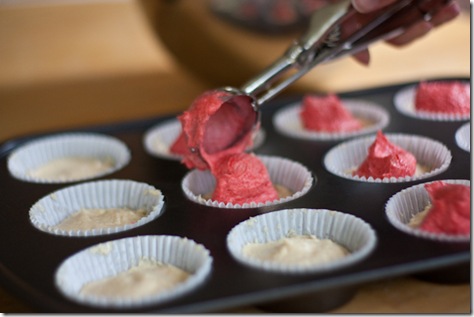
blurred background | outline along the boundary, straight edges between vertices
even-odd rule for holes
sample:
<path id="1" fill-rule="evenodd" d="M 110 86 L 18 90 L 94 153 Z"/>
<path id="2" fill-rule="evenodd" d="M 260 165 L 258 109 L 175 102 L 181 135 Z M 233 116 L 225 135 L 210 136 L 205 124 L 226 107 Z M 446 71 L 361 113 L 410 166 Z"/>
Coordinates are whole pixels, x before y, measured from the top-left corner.
<path id="1" fill-rule="evenodd" d="M 238 87 L 257 74 L 282 54 L 292 41 L 301 34 L 308 14 L 320 5 L 319 0 L 281 1 L 245 0 L 241 1 L 223 0 L 0 0 L 0 143 L 20 136 L 156 117 L 166 114 L 176 114 L 186 109 L 193 100 L 205 90 L 230 85 Z M 464 10 L 459 18 L 438 28 L 427 36 L 404 48 L 397 48 L 381 43 L 372 46 L 370 67 L 364 67 L 349 57 L 316 67 L 282 94 L 309 92 L 341 92 L 433 78 L 470 76 L 470 3 L 466 0 L 459 0 Z M 470 285 L 436 286 L 402 278 L 394 281 L 382 281 L 362 290 L 355 302 L 337 311 L 392 312 L 470 312 Z M 0 287 L 0 311 L 29 312 L 29 308 Z M 380 305 L 374 306 L 374 295 L 382 299 Z"/>
<path id="2" fill-rule="evenodd" d="M 194 98 L 204 90 L 228 85 L 239 86 L 254 76 L 282 54 L 292 41 L 301 34 L 307 14 L 319 6 L 319 0 L 251 1 L 181 0 L 0 0 L 0 141 L 30 133 L 150 117 L 184 110 Z M 461 17 L 441 27 L 424 38 L 402 49 L 392 47 L 382 43 L 373 46 L 371 65 L 365 68 L 348 57 L 317 67 L 283 93 L 307 91 L 345 91 L 426 78 L 470 76 L 470 18 L 469 1 L 460 0 L 465 9 Z"/>

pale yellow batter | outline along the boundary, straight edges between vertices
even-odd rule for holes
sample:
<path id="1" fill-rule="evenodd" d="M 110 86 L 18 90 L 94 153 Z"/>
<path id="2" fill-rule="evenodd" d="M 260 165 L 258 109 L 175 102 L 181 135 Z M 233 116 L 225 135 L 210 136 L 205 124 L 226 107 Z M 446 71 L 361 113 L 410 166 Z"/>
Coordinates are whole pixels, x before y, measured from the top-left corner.
<path id="1" fill-rule="evenodd" d="M 278 194 L 280 199 L 283 198 L 289 197 L 289 196 L 293 195 L 293 192 L 291 191 L 286 187 L 282 185 L 277 184 L 273 184 L 274 187 Z"/>
<path id="2" fill-rule="evenodd" d="M 426 206 L 424 210 L 414 215 L 413 215 L 408 224 L 409 227 L 414 228 L 418 228 L 421 224 L 426 216 L 429 212 L 432 207 L 430 203 L 428 206 Z"/>
<path id="3" fill-rule="evenodd" d="M 67 231 L 72 230 L 89 230 L 103 228 L 116 227 L 134 223 L 148 214 L 146 210 L 141 209 L 137 210 L 133 210 L 128 208 L 116 208 L 96 209 L 93 208 L 89 209 L 82 209 L 72 214 L 57 225 L 54 228 Z"/>
<path id="4" fill-rule="evenodd" d="M 57 181 L 64 181 L 92 177 L 110 169 L 115 165 L 112 158 L 104 159 L 81 157 L 66 157 L 49 161 L 49 162 L 37 168 L 30 171 L 29 175 L 36 178 Z"/>
<path id="5" fill-rule="evenodd" d="M 284 264 L 305 266 L 306 265 L 327 263 L 347 256 L 349 252 L 346 248 L 328 239 L 319 239 L 314 236 L 305 235 L 303 236 L 298 236 L 286 237 L 277 241 L 273 241 L 268 243 L 251 243 L 244 246 L 243 251 L 244 256 L 255 258 L 264 261 L 276 262 Z"/>
<path id="6" fill-rule="evenodd" d="M 100 280 L 87 283 L 82 287 L 80 293 L 84 295 L 88 295 L 100 297 L 117 298 L 139 298 L 157 294 L 171 289 L 186 280 L 190 274 L 174 266 L 149 260 L 141 259 L 139 264 L 115 276 Z"/>
<path id="7" fill-rule="evenodd" d="M 429 172 L 433 169 L 429 167 L 424 165 L 421 165 L 417 163 L 416 166 L 415 175 L 413 176 L 420 176 Z"/>

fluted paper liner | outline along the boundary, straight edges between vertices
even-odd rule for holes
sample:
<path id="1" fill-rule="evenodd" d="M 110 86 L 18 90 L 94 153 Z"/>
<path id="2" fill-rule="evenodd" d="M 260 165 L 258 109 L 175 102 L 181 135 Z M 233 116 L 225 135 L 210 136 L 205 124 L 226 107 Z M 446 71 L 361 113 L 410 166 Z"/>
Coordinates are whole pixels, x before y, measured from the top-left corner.
<path id="1" fill-rule="evenodd" d="M 115 233 L 132 229 L 143 225 L 157 218 L 162 212 L 164 202 L 164 198 L 162 192 L 149 184 L 127 180 L 104 180 L 84 183 L 64 188 L 48 195 L 39 200 L 30 208 L 29 213 L 31 223 L 38 229 L 51 234 L 64 236 L 77 237 L 104 235 Z M 146 210 L 147 214 L 134 223 L 115 227 L 91 229 L 91 230 L 64 230 L 54 227 L 72 214 L 84 208 L 98 208 L 102 209 L 111 208 L 124 208 L 126 207 L 135 210 L 142 209 Z"/>
<path id="2" fill-rule="evenodd" d="M 10 174 L 14 177 L 24 181 L 38 183 L 64 183 L 84 180 L 96 178 L 110 174 L 122 168 L 128 164 L 131 156 L 128 148 L 123 142 L 113 137 L 96 133 L 63 133 L 55 135 L 41 138 L 29 142 L 12 152 L 8 158 L 7 164 Z M 108 169 L 100 172 L 92 176 L 81 177 L 62 180 L 57 180 L 42 178 L 38 178 L 30 175 L 31 171 L 53 160 L 67 157 L 84 158 L 95 158 L 105 162 L 113 162 L 112 166 Z"/>
<path id="3" fill-rule="evenodd" d="M 180 160 L 181 156 L 173 153 L 168 150 L 181 133 L 181 125 L 180 121 L 175 118 L 173 119 L 167 120 L 156 125 L 147 130 L 144 136 L 143 141 L 145 149 L 148 154 L 159 157 L 174 160 Z"/>
<path id="4" fill-rule="evenodd" d="M 158 123 L 146 131 L 143 138 L 143 144 L 147 153 L 153 156 L 165 159 L 174 160 L 181 160 L 183 156 L 170 152 L 170 148 L 179 136 L 182 130 L 180 121 L 176 118 L 174 118 Z M 263 144 L 266 136 L 265 130 L 261 127 L 255 134 L 253 138 L 253 143 L 248 150 L 254 150 Z"/>
<path id="5" fill-rule="evenodd" d="M 427 182 L 406 188 L 392 196 L 386 203 L 385 210 L 388 221 L 396 228 L 401 231 L 414 236 L 422 238 L 440 241 L 455 242 L 466 242 L 470 240 L 470 236 L 441 234 L 433 233 L 410 227 L 408 224 L 412 217 L 422 211 L 431 203 L 429 195 L 424 186 L 433 182 Z M 450 179 L 448 180 L 440 180 L 445 183 L 452 184 L 460 184 L 470 186 L 470 180 Z"/>
<path id="6" fill-rule="evenodd" d="M 459 128 L 458 129 L 455 134 L 455 140 L 457 145 L 462 149 L 468 152 L 470 152 L 470 133 L 471 135 L 470 126 L 470 122 L 464 124 Z"/>
<path id="7" fill-rule="evenodd" d="M 394 95 L 394 103 L 397 110 L 401 113 L 407 116 L 415 118 L 420 119 L 435 121 L 462 121 L 470 119 L 470 114 L 448 113 L 441 113 L 417 110 L 415 107 L 415 100 L 416 92 L 418 85 L 412 85 L 402 89 Z"/>
<path id="8" fill-rule="evenodd" d="M 276 112 L 273 118 L 273 124 L 278 132 L 286 136 L 303 139 L 319 141 L 326 141 L 339 140 L 363 135 L 375 132 L 384 128 L 389 124 L 390 118 L 389 113 L 379 105 L 364 100 L 348 99 L 342 99 L 345 108 L 358 119 L 370 123 L 359 130 L 348 132 L 323 132 L 313 131 L 305 129 L 300 118 L 301 103 L 296 103 L 283 108 Z"/>
<path id="9" fill-rule="evenodd" d="M 213 261 L 208 250 L 202 245 L 183 237 L 163 235 L 142 236 L 130 237 L 101 243 L 87 248 L 71 256 L 62 262 L 55 273 L 55 284 L 62 294 L 72 300 L 86 305 L 109 308 L 126 308 L 157 304 L 182 296 L 194 289 L 204 281 L 211 271 Z M 86 283 L 117 275 L 137 265 L 141 259 L 173 265 L 191 274 L 187 280 L 166 292 L 139 298 L 110 298 L 79 294 L 81 289 Z"/>
<path id="10" fill-rule="evenodd" d="M 428 178 L 441 173 L 449 167 L 452 157 L 451 153 L 445 145 L 435 140 L 425 137 L 413 135 L 401 134 L 385 134 L 388 140 L 392 143 L 411 153 L 415 156 L 418 165 L 428 168 L 428 171 L 417 175 L 397 178 L 393 177 L 380 179 L 380 178 L 353 176 L 352 172 L 356 170 L 367 157 L 369 147 L 375 140 L 375 135 L 362 137 L 342 143 L 332 148 L 324 157 L 324 164 L 327 170 L 336 175 L 344 178 L 358 181 L 388 183 L 405 182 Z"/>
<path id="11" fill-rule="evenodd" d="M 181 185 L 182 189 L 187 197 L 194 202 L 208 206 L 233 209 L 244 208 L 254 208 L 279 204 L 296 199 L 307 193 L 313 184 L 313 177 L 310 171 L 306 167 L 299 163 L 288 159 L 278 157 L 264 156 L 257 156 L 267 168 L 270 178 L 273 184 L 281 185 L 294 192 L 291 196 L 282 198 L 271 202 L 259 203 L 252 202 L 241 205 L 239 204 L 226 203 L 203 198 L 202 196 L 213 192 L 216 184 L 214 176 L 208 171 L 193 170 L 184 177 Z"/>
<path id="12" fill-rule="evenodd" d="M 374 250 L 377 240 L 375 232 L 368 223 L 357 217 L 343 212 L 325 209 L 285 209 L 264 214 L 251 218 L 236 225 L 227 235 L 227 247 L 232 256 L 238 261 L 246 265 L 259 269 L 283 273 L 300 273 L 323 272 L 349 266 L 366 258 Z M 328 239 L 345 247 L 350 253 L 342 258 L 328 263 L 301 265 L 294 265 L 261 260 L 245 256 L 242 252 L 243 247 L 250 243 L 265 243 L 296 235 L 312 235 L 320 239 Z"/>

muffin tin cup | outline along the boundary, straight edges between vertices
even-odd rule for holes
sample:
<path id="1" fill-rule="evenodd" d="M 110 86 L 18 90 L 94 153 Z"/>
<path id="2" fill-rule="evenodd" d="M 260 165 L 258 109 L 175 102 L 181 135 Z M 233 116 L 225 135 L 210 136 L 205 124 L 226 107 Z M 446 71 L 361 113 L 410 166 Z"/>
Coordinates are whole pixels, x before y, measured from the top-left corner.
<path id="1" fill-rule="evenodd" d="M 172 118 L 155 125 L 146 131 L 143 138 L 143 144 L 147 153 L 153 156 L 165 159 L 174 160 L 181 160 L 183 156 L 170 152 L 170 148 L 181 133 L 181 122 L 176 118 Z M 261 146 L 265 140 L 266 134 L 264 129 L 262 128 L 256 131 L 253 137 L 253 144 L 247 149 L 250 151 L 255 149 Z"/>
<path id="2" fill-rule="evenodd" d="M 38 229 L 47 233 L 55 235 L 74 237 L 82 237 L 104 235 L 115 233 L 132 229 L 143 225 L 157 218 L 162 212 L 164 201 L 164 197 L 160 190 L 145 183 L 138 182 L 127 180 L 107 180 L 103 181 L 88 182 L 72 186 L 59 190 L 48 195 L 39 200 L 30 208 L 29 213 L 31 224 Z M 64 230 L 56 227 L 59 223 L 81 209 L 88 208 L 100 209 L 113 208 L 124 208 L 126 207 L 135 210 L 142 209 L 147 211 L 147 214 L 134 223 L 122 225 L 114 227 L 106 227 L 87 230 Z"/>
<path id="3" fill-rule="evenodd" d="M 306 294 L 268 302 L 258 305 L 258 307 L 267 312 L 282 313 L 294 314 L 299 313 L 311 314 L 325 312 L 342 306 L 351 300 L 357 293 L 357 287 L 353 286 L 346 286 L 342 287 L 331 288 L 319 291 L 310 292 Z"/>
<path id="4" fill-rule="evenodd" d="M 321 132 L 308 130 L 304 128 L 300 118 L 301 103 L 292 104 L 276 112 L 273 118 L 273 124 L 278 132 L 284 135 L 295 138 L 318 141 L 329 141 L 340 140 L 363 135 L 373 133 L 384 128 L 389 124 L 390 118 L 388 112 L 378 105 L 364 100 L 348 99 L 343 99 L 342 102 L 349 112 L 357 118 L 366 122 L 371 122 L 366 126 L 364 126 L 361 130 L 349 132 Z"/>
<path id="5" fill-rule="evenodd" d="M 462 284 L 471 282 L 471 265 L 470 261 L 468 262 L 455 265 L 451 265 L 447 267 L 428 270 L 414 274 L 413 275 L 414 278 L 432 283 L 447 284 Z"/>
<path id="6" fill-rule="evenodd" d="M 187 198 L 199 204 L 215 207 L 231 209 L 250 208 L 254 208 L 275 205 L 291 201 L 296 199 L 306 194 L 316 180 L 308 169 L 300 163 L 287 159 L 278 157 L 264 156 L 259 157 L 267 169 L 272 183 L 280 185 L 288 189 L 294 193 L 290 196 L 286 197 L 271 202 L 261 203 L 249 202 L 251 203 L 238 204 L 226 203 L 204 198 L 205 195 L 212 194 L 216 185 L 216 181 L 213 175 L 208 171 L 194 170 L 185 175 L 181 183 L 181 187 Z"/>
<path id="7" fill-rule="evenodd" d="M 375 232 L 368 223 L 350 214 L 326 209 L 285 209 L 256 216 L 238 224 L 227 234 L 227 247 L 232 256 L 238 261 L 246 265 L 257 269 L 285 274 L 300 274 L 331 271 L 350 266 L 368 257 L 375 247 L 377 242 L 377 238 Z M 265 243 L 296 235 L 312 235 L 320 239 L 329 239 L 346 248 L 350 253 L 345 257 L 325 263 L 319 263 L 299 265 L 260 260 L 243 255 L 242 250 L 244 246 L 250 243 Z"/>
<path id="8" fill-rule="evenodd" d="M 470 122 L 464 124 L 456 131 L 455 136 L 455 140 L 457 145 L 462 149 L 468 152 L 470 152 L 470 141 L 471 143 L 470 136 L 471 133 L 470 128 Z"/>
<path id="9" fill-rule="evenodd" d="M 470 114 L 458 114 L 440 113 L 425 111 L 416 110 L 415 105 L 415 100 L 417 85 L 412 85 L 402 89 L 394 95 L 394 100 L 395 108 L 401 113 L 405 115 L 410 117 L 424 120 L 437 121 L 462 121 L 470 119 Z"/>
<path id="10" fill-rule="evenodd" d="M 444 144 L 429 138 L 420 136 L 403 134 L 384 134 L 389 141 L 414 155 L 419 165 L 427 167 L 429 171 L 411 176 L 395 178 L 395 177 L 380 178 L 353 176 L 352 172 L 356 170 L 368 155 L 368 149 L 375 139 L 375 136 L 362 137 L 342 143 L 332 148 L 324 157 L 324 166 L 330 172 L 340 177 L 357 181 L 383 183 L 391 183 L 406 182 L 424 179 L 440 174 L 448 168 L 451 162 L 452 156 L 450 151 Z"/>
<path id="11" fill-rule="evenodd" d="M 41 138 L 34 141 L 29 142 L 12 152 L 8 158 L 7 165 L 9 171 L 12 176 L 23 181 L 37 183 L 63 183 L 86 180 L 96 178 L 110 174 L 124 167 L 129 163 L 131 156 L 127 146 L 121 141 L 113 137 L 96 133 L 65 133 Z M 35 169 L 54 160 L 62 158 L 88 158 L 100 160 L 101 162 L 110 163 L 110 167 L 99 171 L 92 175 L 63 179 L 36 178 L 30 174 Z"/>
<path id="12" fill-rule="evenodd" d="M 422 211 L 430 204 L 430 198 L 424 186 L 432 182 L 428 182 L 412 186 L 401 191 L 392 196 L 387 202 L 385 208 L 386 215 L 389 221 L 394 227 L 403 232 L 416 237 L 437 241 L 448 242 L 470 242 L 470 235 L 459 235 L 437 234 L 421 230 L 408 226 L 409 221 L 413 216 Z M 442 181 L 449 184 L 460 184 L 470 186 L 470 180 L 460 180 L 451 179 Z"/>
<path id="13" fill-rule="evenodd" d="M 108 308 L 133 308 L 166 302 L 190 292 L 203 283 L 210 274 L 213 260 L 209 252 L 204 246 L 186 238 L 168 235 L 150 235 L 131 237 L 109 241 L 94 245 L 76 253 L 66 259 L 60 264 L 55 273 L 55 285 L 63 295 L 74 301 L 85 305 Z M 87 283 L 114 276 L 137 265 L 143 259 L 175 266 L 191 274 L 185 281 L 166 291 L 155 295 L 150 295 L 145 297 L 111 298 L 87 295 L 80 293 L 82 287 Z"/>

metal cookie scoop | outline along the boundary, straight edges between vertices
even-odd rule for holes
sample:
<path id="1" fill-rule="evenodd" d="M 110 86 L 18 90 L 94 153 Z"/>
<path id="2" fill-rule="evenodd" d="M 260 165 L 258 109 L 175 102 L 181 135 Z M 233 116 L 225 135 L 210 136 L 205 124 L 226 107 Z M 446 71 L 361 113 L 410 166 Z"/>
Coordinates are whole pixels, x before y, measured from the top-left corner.
<path id="1" fill-rule="evenodd" d="M 452 0 L 403 0 L 372 13 L 368 14 L 362 14 L 355 11 L 350 0 L 343 0 L 318 10 L 313 13 L 307 33 L 293 43 L 282 56 L 259 75 L 245 84 L 239 89 L 231 87 L 225 87 L 220 90 L 228 95 L 222 102 L 222 108 L 232 108 L 234 113 L 241 113 L 244 118 L 240 117 L 234 119 L 245 122 L 225 144 L 213 149 L 213 153 L 226 150 L 236 144 L 240 144 L 259 125 L 260 117 L 259 109 L 262 105 L 309 71 L 318 64 L 347 55 L 356 53 L 367 48 L 371 43 L 398 35 L 416 23 L 422 20 L 429 21 L 432 15 L 442 7 L 448 4 Z M 201 144 L 192 148 L 192 152 L 202 159 L 204 150 L 211 142 L 206 142 L 205 135 Z M 341 26 L 350 19 L 357 25 L 349 34 L 344 34 L 344 30 Z M 225 119 L 232 120 L 232 116 Z M 253 108 L 250 112 L 248 108 Z"/>

